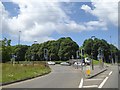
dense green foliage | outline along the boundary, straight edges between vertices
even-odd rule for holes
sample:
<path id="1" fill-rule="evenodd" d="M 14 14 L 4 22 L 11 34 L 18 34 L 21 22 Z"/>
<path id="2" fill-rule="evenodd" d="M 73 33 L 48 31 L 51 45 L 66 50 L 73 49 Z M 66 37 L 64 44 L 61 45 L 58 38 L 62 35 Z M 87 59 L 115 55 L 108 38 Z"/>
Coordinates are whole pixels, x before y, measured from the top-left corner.
<path id="1" fill-rule="evenodd" d="M 82 47 L 83 47 L 86 55 L 87 53 L 90 57 L 92 54 L 93 58 L 93 59 L 97 60 L 98 50 L 100 46 L 103 50 L 104 56 L 104 58 L 105 62 L 110 62 L 110 58 L 111 60 L 110 55 L 114 58 L 115 61 L 115 56 L 118 56 L 118 50 L 114 45 L 107 43 L 108 42 L 102 39 L 101 40 L 97 38 L 96 37 L 93 41 L 93 39 L 89 39 L 85 40 Z"/>
<path id="2" fill-rule="evenodd" d="M 27 50 L 26 55 L 26 59 L 28 60 L 45 60 L 44 55 L 44 49 L 48 49 L 48 60 L 68 60 L 73 55 L 75 56 L 76 51 L 79 49 L 79 46 L 69 37 L 65 38 L 61 38 L 55 41 L 53 40 L 54 41 L 49 41 L 39 44 L 34 44 Z M 33 59 L 32 58 L 33 55 Z"/>
<path id="3" fill-rule="evenodd" d="M 45 60 L 44 53 L 44 49 L 47 49 L 48 51 L 48 56 L 47 60 L 68 60 L 72 58 L 73 55 L 75 59 L 76 57 L 76 52 L 78 49 L 84 49 L 84 57 L 91 57 L 96 60 L 97 60 L 98 52 L 98 50 L 100 47 L 103 48 L 104 58 L 105 62 L 110 62 L 111 60 L 111 55 L 115 61 L 115 59 L 117 55 L 119 59 L 120 57 L 120 52 L 114 45 L 110 44 L 106 41 L 102 39 L 95 38 L 94 40 L 92 39 L 86 39 L 83 44 L 80 48 L 79 47 L 76 42 L 75 42 L 69 37 L 64 37 L 57 40 L 48 41 L 40 44 L 33 44 L 32 46 L 22 45 L 18 45 L 12 46 L 10 45 L 11 41 L 12 40 L 7 40 L 5 37 L 0 43 L 2 47 L 2 49 L 0 46 L 0 52 L 2 52 L 2 62 L 6 62 L 11 60 L 13 54 L 14 55 L 16 56 L 15 61 L 26 61 L 24 60 L 31 61 L 36 61 Z"/>
<path id="4" fill-rule="evenodd" d="M 2 48 L 0 49 L 2 53 L 2 61 L 5 62 L 9 61 L 11 57 L 11 50 L 12 52 L 11 48 L 12 49 L 10 44 L 11 42 L 11 40 L 7 40 L 5 37 L 0 43 L 2 46 Z"/>
<path id="5" fill-rule="evenodd" d="M 11 46 L 10 43 L 11 45 L 11 40 L 7 40 L 5 37 L 2 41 L 2 50 L 1 48 L 2 54 L 2 62 L 6 62 L 11 60 L 12 56 L 12 55 L 16 55 L 16 56 L 15 60 L 18 61 L 24 61 L 25 59 L 25 55 L 26 51 L 28 48 L 28 46 L 26 45 L 21 45 Z"/>
<path id="6" fill-rule="evenodd" d="M 26 45 L 15 45 L 17 46 L 13 46 L 12 48 L 13 52 L 11 53 L 17 56 L 16 59 L 18 61 L 25 61 L 25 55 L 28 48 L 28 46 Z"/>

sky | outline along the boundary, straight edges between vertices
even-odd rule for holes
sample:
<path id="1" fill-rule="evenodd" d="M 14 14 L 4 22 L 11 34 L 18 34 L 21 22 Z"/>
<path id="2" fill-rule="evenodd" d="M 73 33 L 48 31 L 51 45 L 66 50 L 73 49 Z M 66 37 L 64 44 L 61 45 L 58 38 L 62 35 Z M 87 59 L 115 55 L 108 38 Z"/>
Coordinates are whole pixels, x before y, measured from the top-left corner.
<path id="1" fill-rule="evenodd" d="M 39 43 L 41 43 L 50 40 L 56 40 L 62 37 L 70 37 L 80 46 L 83 44 L 84 40 L 91 38 L 91 36 L 95 36 L 97 38 L 104 39 L 109 43 L 111 43 L 118 47 L 118 1 L 120 0 L 90 0 L 85 2 L 85 0 L 81 1 L 79 0 L 75 1 L 69 0 L 61 0 L 63 1 L 55 0 L 27 0 L 1 0 L 0 3 L 0 18 L 1 22 L 0 23 L 2 31 L 2 37 L 0 37 L 1 40 L 5 37 L 12 40 L 11 44 L 14 45 L 18 44 L 19 36 L 20 34 L 20 44 L 25 44 L 30 45 L 34 43 L 35 40 Z M 18 32 L 21 31 L 21 33 Z"/>

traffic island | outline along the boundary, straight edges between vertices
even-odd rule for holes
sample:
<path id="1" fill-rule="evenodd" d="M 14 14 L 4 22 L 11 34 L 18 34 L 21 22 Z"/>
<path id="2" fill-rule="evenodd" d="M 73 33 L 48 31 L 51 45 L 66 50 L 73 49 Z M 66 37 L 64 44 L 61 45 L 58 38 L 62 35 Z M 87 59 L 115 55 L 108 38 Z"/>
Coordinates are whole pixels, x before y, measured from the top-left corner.
<path id="1" fill-rule="evenodd" d="M 84 67 L 84 70 L 83 68 L 84 75 L 86 79 L 90 79 L 104 72 L 109 68 L 107 67 L 105 67 L 101 69 L 101 68 L 98 67 L 100 66 L 95 66 L 94 70 L 91 70 L 91 67 Z"/>

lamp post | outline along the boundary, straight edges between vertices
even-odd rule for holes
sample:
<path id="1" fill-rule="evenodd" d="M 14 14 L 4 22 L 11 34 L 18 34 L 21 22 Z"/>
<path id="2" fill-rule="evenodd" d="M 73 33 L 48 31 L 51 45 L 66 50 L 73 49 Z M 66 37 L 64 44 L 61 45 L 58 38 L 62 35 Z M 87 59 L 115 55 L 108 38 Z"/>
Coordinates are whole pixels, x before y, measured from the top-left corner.
<path id="1" fill-rule="evenodd" d="M 35 56 L 34 53 L 31 55 L 31 59 L 33 63 L 32 64 L 34 65 Z"/>
<path id="2" fill-rule="evenodd" d="M 82 47 L 81 52 L 81 56 L 82 62 L 81 67 L 82 65 L 82 71 L 83 69 L 83 62 L 85 65 L 84 54 L 84 49 Z"/>
<path id="3" fill-rule="evenodd" d="M 111 60 L 112 66 L 114 62 L 113 61 L 113 52 L 111 50 Z"/>
<path id="4" fill-rule="evenodd" d="M 94 70 L 93 57 L 93 51 L 92 53 L 93 49 L 92 48 L 93 44 L 91 42 L 91 62 L 92 70 Z M 91 36 L 91 39 L 94 39 L 95 37 L 96 36 Z"/>
<path id="5" fill-rule="evenodd" d="M 18 41 L 18 45 L 20 45 L 20 37 L 21 31 L 19 31 L 19 36 Z"/>
<path id="6" fill-rule="evenodd" d="M 82 48 L 81 51 L 81 59 L 84 61 L 82 62 L 86 62 L 84 60 L 84 48 Z"/>
<path id="7" fill-rule="evenodd" d="M 77 64 L 77 70 L 78 68 L 78 63 L 79 55 L 80 51 L 78 49 L 76 52 Z"/>

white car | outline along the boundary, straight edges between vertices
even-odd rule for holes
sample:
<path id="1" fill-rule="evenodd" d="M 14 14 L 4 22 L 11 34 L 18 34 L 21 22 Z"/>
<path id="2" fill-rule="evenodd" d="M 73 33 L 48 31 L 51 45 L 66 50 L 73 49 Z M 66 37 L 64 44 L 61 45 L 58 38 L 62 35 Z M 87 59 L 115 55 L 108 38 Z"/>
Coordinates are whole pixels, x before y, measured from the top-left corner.
<path id="1" fill-rule="evenodd" d="M 61 65 L 70 66 L 70 64 L 66 62 L 62 62 L 60 63 Z"/>
<path id="2" fill-rule="evenodd" d="M 55 62 L 51 61 L 49 61 L 48 63 L 47 61 L 48 65 L 55 65 Z"/>
<path id="3" fill-rule="evenodd" d="M 89 65 L 90 65 L 91 61 L 88 57 L 86 58 L 85 59 L 85 63 Z"/>
<path id="4" fill-rule="evenodd" d="M 75 62 L 74 65 L 78 65 L 79 66 L 83 65 L 84 66 L 86 64 L 79 62 Z"/>

